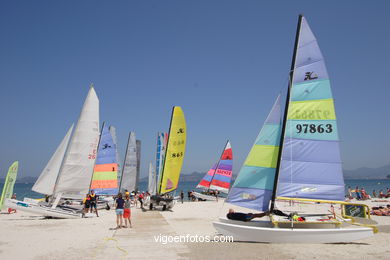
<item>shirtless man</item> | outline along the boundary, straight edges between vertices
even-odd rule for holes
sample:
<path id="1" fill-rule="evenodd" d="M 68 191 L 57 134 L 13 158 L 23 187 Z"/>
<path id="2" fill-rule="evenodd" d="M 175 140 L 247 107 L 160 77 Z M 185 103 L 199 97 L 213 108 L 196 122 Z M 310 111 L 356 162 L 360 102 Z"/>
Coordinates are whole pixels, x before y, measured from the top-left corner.
<path id="1" fill-rule="evenodd" d="M 232 209 L 229 209 L 229 211 L 227 215 L 227 218 L 233 220 L 246 221 L 244 222 L 250 221 L 254 218 L 259 218 L 270 215 L 268 211 L 261 213 L 244 213 L 236 212 Z"/>

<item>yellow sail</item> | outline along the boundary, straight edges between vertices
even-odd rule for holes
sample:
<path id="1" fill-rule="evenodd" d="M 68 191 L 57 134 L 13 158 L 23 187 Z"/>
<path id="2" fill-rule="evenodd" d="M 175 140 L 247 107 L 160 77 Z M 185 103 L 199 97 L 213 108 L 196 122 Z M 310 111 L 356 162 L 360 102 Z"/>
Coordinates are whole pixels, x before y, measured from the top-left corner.
<path id="1" fill-rule="evenodd" d="M 161 174 L 162 176 L 161 181 L 159 187 L 159 194 L 163 194 L 175 190 L 177 187 L 178 183 L 184 158 L 185 153 L 186 139 L 186 124 L 184 114 L 180 106 L 173 107 L 171 122 L 168 139 L 167 150 L 165 154 L 164 166 Z"/>
<path id="2" fill-rule="evenodd" d="M 18 170 L 18 161 L 15 161 L 9 168 L 9 170 L 7 174 L 3 188 L 2 194 L 0 198 L 0 211 L 3 207 L 3 204 L 5 200 L 5 199 L 9 199 L 11 198 L 13 193 L 14 185 L 15 184 Z"/>

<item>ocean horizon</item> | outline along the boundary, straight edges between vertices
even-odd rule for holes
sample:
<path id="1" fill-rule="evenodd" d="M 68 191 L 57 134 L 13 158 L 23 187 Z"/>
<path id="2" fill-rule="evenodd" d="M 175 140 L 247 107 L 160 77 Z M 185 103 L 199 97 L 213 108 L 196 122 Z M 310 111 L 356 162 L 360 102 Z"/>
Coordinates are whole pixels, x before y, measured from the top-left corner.
<path id="1" fill-rule="evenodd" d="M 345 182 L 345 191 L 347 195 L 348 187 L 354 189 L 358 186 L 360 188 L 364 187 L 368 194 L 372 195 L 374 189 L 377 195 L 381 189 L 385 192 L 387 188 L 390 188 L 390 179 L 346 179 Z M 41 198 L 44 196 L 31 190 L 34 183 L 16 183 L 14 187 L 14 192 L 16 195 L 18 200 L 22 200 L 26 197 L 33 198 Z M 196 187 L 199 181 L 188 181 L 186 182 L 179 182 L 178 187 L 175 192 L 177 196 L 182 190 L 185 194 L 185 199 L 187 199 L 187 192 L 192 190 L 199 191 Z M 139 191 L 147 191 L 147 182 L 139 182 Z M 2 190 L 4 183 L 0 183 L 0 189 Z"/>

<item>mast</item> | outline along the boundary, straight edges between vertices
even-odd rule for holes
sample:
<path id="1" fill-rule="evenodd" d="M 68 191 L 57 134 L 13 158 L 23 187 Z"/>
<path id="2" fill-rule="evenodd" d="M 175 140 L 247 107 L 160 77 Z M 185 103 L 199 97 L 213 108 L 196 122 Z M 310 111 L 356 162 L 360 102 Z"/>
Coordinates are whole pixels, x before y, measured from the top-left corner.
<path id="1" fill-rule="evenodd" d="M 212 181 L 213 180 L 217 169 L 218 169 L 220 162 L 225 150 L 227 145 L 229 142 L 229 141 L 228 139 L 225 145 L 221 155 L 219 159 L 215 169 L 214 170 L 213 176 L 212 177 L 210 181 L 209 188 L 208 190 L 210 190 L 210 188 Z"/>
<path id="2" fill-rule="evenodd" d="M 97 150 L 96 154 L 94 168 L 93 166 L 91 178 L 88 190 L 88 194 L 90 193 L 91 189 L 92 182 L 93 180 L 94 170 L 99 151 L 99 147 L 103 131 L 105 124 L 105 122 L 103 122 L 100 133 L 99 140 L 97 146 Z"/>
<path id="3" fill-rule="evenodd" d="M 286 123 L 287 121 L 288 110 L 290 99 L 290 92 L 292 87 L 296 58 L 297 51 L 301 26 L 301 24 L 303 16 L 301 13 L 299 16 L 297 27 L 295 40 L 294 51 L 292 59 L 291 67 L 289 75 L 289 80 L 285 106 L 283 119 L 281 136 L 280 141 L 279 147 L 278 158 L 276 169 L 276 172 L 274 181 L 273 190 L 270 207 L 270 210 L 271 214 L 274 209 L 275 205 L 276 194 L 278 179 L 280 171 L 281 158 L 283 149 L 284 140 Z"/>
<path id="4" fill-rule="evenodd" d="M 171 133 L 172 127 L 172 123 L 173 117 L 175 106 L 172 109 L 172 111 L 170 123 L 168 137 L 167 141 L 167 145 L 164 156 L 164 162 L 163 167 L 161 172 L 160 185 L 159 185 L 160 187 L 158 193 L 159 195 L 161 192 L 162 183 L 163 179 L 163 175 L 165 168 L 167 154 L 169 143 L 169 137 Z"/>
<path id="5" fill-rule="evenodd" d="M 129 132 L 128 142 L 127 143 L 124 162 L 122 168 L 121 176 L 120 181 L 119 188 L 119 192 L 121 192 L 122 182 L 124 170 L 126 162 L 128 147 L 130 139 L 131 132 Z"/>
<path id="6" fill-rule="evenodd" d="M 157 136 L 156 151 L 156 155 L 155 170 L 155 182 L 156 194 L 157 192 L 158 187 L 158 183 L 157 179 L 158 180 L 157 176 L 159 173 L 157 171 L 157 166 L 158 162 L 157 164 L 158 152 L 158 146 L 160 134 L 161 133 L 157 132 Z M 161 154 L 161 149 L 160 152 Z"/>

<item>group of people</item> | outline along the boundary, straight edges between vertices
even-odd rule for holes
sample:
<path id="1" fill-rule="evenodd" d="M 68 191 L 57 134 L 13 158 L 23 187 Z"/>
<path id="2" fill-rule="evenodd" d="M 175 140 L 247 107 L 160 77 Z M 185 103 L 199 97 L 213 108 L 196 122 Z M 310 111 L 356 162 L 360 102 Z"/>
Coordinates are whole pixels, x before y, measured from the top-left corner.
<path id="1" fill-rule="evenodd" d="M 390 216 L 390 205 L 386 205 L 386 207 L 381 206 L 377 207 L 372 207 L 371 214 L 371 215 L 384 216 Z"/>
<path id="2" fill-rule="evenodd" d="M 83 216 L 84 218 L 85 214 L 89 212 L 92 213 L 94 208 L 97 217 L 99 217 L 98 213 L 97 204 L 98 200 L 98 196 L 95 194 L 94 190 L 91 190 L 90 193 L 86 194 L 86 196 L 83 200 L 84 209 L 83 210 Z"/>
<path id="3" fill-rule="evenodd" d="M 122 193 L 118 193 L 118 194 L 115 200 L 115 209 L 117 218 L 116 219 L 117 227 L 115 228 L 128 228 L 126 227 L 132 228 L 131 219 L 131 204 L 130 193 L 127 191 L 125 191 L 125 194 L 124 199 Z M 124 226 L 123 224 L 123 219 L 125 224 Z M 141 206 L 142 208 L 142 203 Z"/>
<path id="4" fill-rule="evenodd" d="M 137 207 L 139 201 L 140 205 L 140 209 L 144 209 L 144 203 L 150 201 L 150 196 L 151 196 L 149 192 L 132 191 L 131 193 L 127 190 L 125 190 L 124 193 L 119 193 L 115 198 L 115 208 L 117 219 L 116 217 L 117 228 L 128 228 L 126 227 L 132 228 L 131 217 L 131 207 L 133 206 Z M 124 221 L 124 226 L 123 224 Z"/>
<path id="5" fill-rule="evenodd" d="M 379 194 L 377 194 L 375 190 L 373 190 L 372 195 L 372 196 L 368 194 L 364 188 L 364 187 L 359 188 L 357 185 L 355 189 L 351 189 L 350 185 L 348 188 L 348 199 L 352 199 L 356 198 L 358 200 L 365 200 L 373 198 L 390 198 L 390 188 L 387 188 L 386 194 L 382 188 L 379 192 Z"/>

